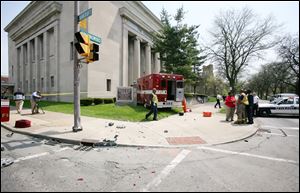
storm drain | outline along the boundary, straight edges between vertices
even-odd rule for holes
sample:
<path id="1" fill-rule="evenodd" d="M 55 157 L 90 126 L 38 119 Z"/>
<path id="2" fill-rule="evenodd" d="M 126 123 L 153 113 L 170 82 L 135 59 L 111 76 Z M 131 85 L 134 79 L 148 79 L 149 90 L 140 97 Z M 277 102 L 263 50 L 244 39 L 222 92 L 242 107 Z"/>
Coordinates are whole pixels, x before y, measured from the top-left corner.
<path id="1" fill-rule="evenodd" d="M 166 138 L 166 139 L 170 145 L 182 145 L 199 144 L 206 144 L 206 141 L 197 136 L 193 137 L 170 137 Z"/>

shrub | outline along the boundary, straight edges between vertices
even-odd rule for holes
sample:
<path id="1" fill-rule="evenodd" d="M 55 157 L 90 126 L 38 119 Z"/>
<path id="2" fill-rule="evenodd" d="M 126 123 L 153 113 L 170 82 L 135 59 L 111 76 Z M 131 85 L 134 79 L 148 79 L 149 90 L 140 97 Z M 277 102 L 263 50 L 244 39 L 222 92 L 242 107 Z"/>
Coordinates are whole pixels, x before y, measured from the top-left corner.
<path id="1" fill-rule="evenodd" d="M 208 102 L 216 102 L 216 97 L 209 96 L 208 98 Z"/>
<path id="2" fill-rule="evenodd" d="M 184 93 L 184 95 L 186 98 L 189 97 L 193 97 L 193 93 Z"/>
<path id="3" fill-rule="evenodd" d="M 104 100 L 101 98 L 94 98 L 94 103 L 95 105 L 102 104 L 103 104 Z"/>
<path id="4" fill-rule="evenodd" d="M 114 102 L 113 98 L 105 98 L 104 100 L 103 98 L 104 104 L 114 103 Z"/>
<path id="5" fill-rule="evenodd" d="M 91 98 L 84 98 L 86 99 L 81 99 L 80 101 L 80 105 L 85 106 L 87 106 L 92 105 L 93 101 L 93 99 Z"/>

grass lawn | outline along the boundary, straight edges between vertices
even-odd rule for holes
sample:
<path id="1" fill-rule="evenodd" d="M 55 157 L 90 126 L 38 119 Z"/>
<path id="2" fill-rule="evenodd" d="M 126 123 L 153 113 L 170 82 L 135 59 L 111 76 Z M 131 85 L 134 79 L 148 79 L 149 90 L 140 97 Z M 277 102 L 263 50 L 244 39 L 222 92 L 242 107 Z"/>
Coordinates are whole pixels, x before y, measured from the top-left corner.
<path id="1" fill-rule="evenodd" d="M 118 120 L 132 121 L 136 122 L 143 121 L 147 112 L 149 112 L 149 109 L 147 109 L 142 106 L 134 106 L 126 105 L 118 106 L 114 104 L 98 104 L 100 105 L 85 106 L 81 106 L 81 115 L 84 116 L 103 118 Z M 44 101 L 40 101 L 39 104 L 43 109 L 43 110 L 71 114 L 73 114 L 73 103 L 59 102 Z M 172 110 L 164 109 L 158 109 L 158 119 L 161 119 L 177 113 L 183 109 L 170 109 Z M 22 108 L 30 108 L 30 101 L 26 99 Z M 11 101 L 10 104 L 11 106 L 15 106 L 15 102 Z M 152 116 L 148 118 L 151 120 Z"/>
<path id="2" fill-rule="evenodd" d="M 216 100 L 217 102 L 216 97 L 208 97 L 208 101 L 206 102 L 216 102 Z"/>

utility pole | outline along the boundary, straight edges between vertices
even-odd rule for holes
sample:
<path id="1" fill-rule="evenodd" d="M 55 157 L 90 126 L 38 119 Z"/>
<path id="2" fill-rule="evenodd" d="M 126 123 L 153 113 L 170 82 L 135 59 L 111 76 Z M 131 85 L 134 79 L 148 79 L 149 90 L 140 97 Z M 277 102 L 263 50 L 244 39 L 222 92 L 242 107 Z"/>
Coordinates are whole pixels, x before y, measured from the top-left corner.
<path id="1" fill-rule="evenodd" d="M 78 28 L 78 1 L 74 1 L 74 38 L 73 42 L 74 66 L 74 121 L 73 132 L 81 131 L 82 129 L 80 117 L 80 66 L 78 62 L 78 57 L 77 52 L 74 45 L 75 45 L 76 40 L 75 33 L 77 32 Z"/>

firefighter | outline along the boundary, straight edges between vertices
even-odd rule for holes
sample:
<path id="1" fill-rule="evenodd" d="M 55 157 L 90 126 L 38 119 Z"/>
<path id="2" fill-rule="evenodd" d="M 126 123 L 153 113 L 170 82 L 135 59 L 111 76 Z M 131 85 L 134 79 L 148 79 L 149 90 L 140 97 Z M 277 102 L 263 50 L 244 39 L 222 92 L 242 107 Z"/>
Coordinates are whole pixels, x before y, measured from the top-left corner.
<path id="1" fill-rule="evenodd" d="M 156 93 L 156 88 L 153 88 L 152 94 L 151 97 L 151 107 L 150 112 L 146 114 L 145 118 L 148 119 L 148 118 L 152 113 L 154 114 L 153 119 L 153 120 L 157 121 L 158 120 L 157 117 L 157 111 L 158 99 Z"/>
<path id="2" fill-rule="evenodd" d="M 245 90 L 241 90 L 240 93 L 237 103 L 237 112 L 238 120 L 233 123 L 238 124 L 243 124 L 247 122 L 246 113 L 246 105 L 248 105 L 249 104 L 247 96 L 244 91 Z"/>

